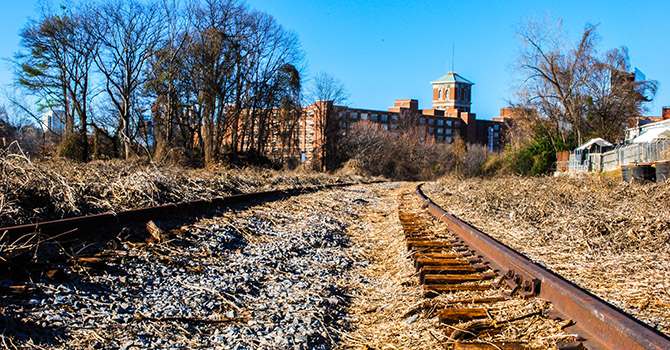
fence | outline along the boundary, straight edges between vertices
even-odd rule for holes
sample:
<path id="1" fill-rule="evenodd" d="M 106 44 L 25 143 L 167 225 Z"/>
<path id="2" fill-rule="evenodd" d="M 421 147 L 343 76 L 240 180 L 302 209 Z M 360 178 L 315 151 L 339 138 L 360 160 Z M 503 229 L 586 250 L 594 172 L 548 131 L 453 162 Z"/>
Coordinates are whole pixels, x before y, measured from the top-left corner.
<path id="1" fill-rule="evenodd" d="M 631 145 L 618 146 L 613 150 L 603 153 L 593 153 L 580 156 L 571 153 L 568 161 L 567 168 L 568 172 L 587 172 L 592 171 L 597 172 L 614 170 L 623 165 L 627 165 L 636 162 L 642 162 L 642 163 L 666 160 L 670 157 L 670 140 L 666 140 L 657 142 L 630 144 Z"/>

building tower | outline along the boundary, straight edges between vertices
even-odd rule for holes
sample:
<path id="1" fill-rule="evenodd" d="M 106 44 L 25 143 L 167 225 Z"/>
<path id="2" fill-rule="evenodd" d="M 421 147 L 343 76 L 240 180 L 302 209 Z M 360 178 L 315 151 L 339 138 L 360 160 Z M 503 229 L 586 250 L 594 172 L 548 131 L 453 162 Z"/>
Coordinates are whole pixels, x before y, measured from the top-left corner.
<path id="1" fill-rule="evenodd" d="M 471 102 L 471 88 L 473 83 L 454 72 L 450 72 L 436 81 L 430 82 L 433 86 L 433 109 L 445 110 L 445 116 L 459 117 L 460 112 L 470 112 Z"/>

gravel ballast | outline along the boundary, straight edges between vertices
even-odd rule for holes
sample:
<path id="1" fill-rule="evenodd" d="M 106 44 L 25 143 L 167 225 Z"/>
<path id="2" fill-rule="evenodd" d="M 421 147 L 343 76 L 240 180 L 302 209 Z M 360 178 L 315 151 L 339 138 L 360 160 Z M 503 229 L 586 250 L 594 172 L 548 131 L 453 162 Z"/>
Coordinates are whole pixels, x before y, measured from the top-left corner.
<path id="1" fill-rule="evenodd" d="M 347 237 L 347 231 L 356 226 L 360 229 L 359 212 L 373 209 L 382 202 L 376 192 L 398 185 L 377 184 L 322 191 L 226 212 L 217 217 L 201 219 L 190 225 L 167 232 L 164 242 L 144 243 L 122 242 L 123 257 L 94 268 L 75 265 L 63 265 L 65 283 L 50 282 L 44 278 L 34 284 L 36 291 L 28 298 L 4 297 L 2 306 L 6 329 L 2 339 L 6 346 L 45 348 L 105 348 L 134 349 L 140 348 L 303 349 L 333 349 L 352 326 L 346 312 L 355 288 L 352 283 L 365 283 L 365 277 L 353 271 L 364 268 L 370 263 L 361 253 L 361 247 Z"/>

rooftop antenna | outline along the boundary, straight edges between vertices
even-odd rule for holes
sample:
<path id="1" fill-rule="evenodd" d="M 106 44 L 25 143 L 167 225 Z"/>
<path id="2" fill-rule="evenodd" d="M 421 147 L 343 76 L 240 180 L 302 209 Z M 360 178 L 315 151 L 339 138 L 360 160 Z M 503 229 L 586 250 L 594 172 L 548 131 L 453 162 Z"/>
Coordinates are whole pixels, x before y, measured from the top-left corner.
<path id="1" fill-rule="evenodd" d="M 452 39 L 452 67 L 451 72 L 454 72 L 454 63 L 455 57 L 454 53 L 455 49 L 455 39 Z"/>

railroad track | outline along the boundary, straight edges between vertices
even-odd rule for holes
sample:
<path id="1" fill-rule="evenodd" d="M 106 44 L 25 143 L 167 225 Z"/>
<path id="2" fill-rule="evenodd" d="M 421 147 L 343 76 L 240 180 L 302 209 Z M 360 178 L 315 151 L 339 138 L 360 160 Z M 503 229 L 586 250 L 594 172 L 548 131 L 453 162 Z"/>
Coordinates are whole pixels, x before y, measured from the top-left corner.
<path id="1" fill-rule="evenodd" d="M 415 268 L 427 299 L 417 307 L 427 310 L 429 315 L 436 314 L 446 333 L 448 349 L 499 349 L 508 350 L 545 348 L 557 348 L 561 350 L 586 349 L 670 349 L 670 340 L 658 332 L 640 323 L 608 304 L 532 262 L 491 238 L 446 213 L 423 194 L 418 186 L 415 193 L 407 192 L 403 194 L 398 209 L 398 215 Z M 273 191 L 218 198 L 208 201 L 202 201 L 134 210 L 115 214 L 106 214 L 0 229 L 6 240 L 27 239 L 34 232 L 40 232 L 42 237 L 65 233 L 76 234 L 92 228 L 136 222 L 144 223 L 161 217 L 168 218 L 182 211 L 234 204 L 260 199 L 279 198 L 317 190 L 321 187 L 283 191 Z M 99 266 L 102 271 L 111 262 L 139 259 L 126 257 L 128 251 L 102 250 L 95 256 L 72 259 L 77 266 Z M 185 322 L 214 324 L 218 323 L 239 322 L 243 317 L 235 316 L 212 319 L 165 316 L 141 316 L 132 322 Z M 159 247 L 146 247 L 159 264 L 174 265 L 183 270 L 201 270 L 188 259 L 178 260 L 165 255 L 170 252 L 167 245 L 159 251 Z M 36 290 L 11 286 L 3 289 L 3 293 L 33 295 Z M 113 276 L 125 285 L 126 277 Z M 435 220 L 442 221 L 445 225 L 436 225 Z M 48 279 L 58 280 L 58 276 L 48 276 Z M 202 291 L 210 291 L 211 287 L 203 287 Z M 147 225 L 147 231 L 155 229 Z"/>
<path id="2" fill-rule="evenodd" d="M 670 349 L 670 339 L 589 293 L 538 265 L 492 238 L 450 215 L 426 197 L 418 185 L 415 195 L 404 193 L 398 214 L 417 273 L 427 298 L 443 295 L 452 295 L 441 302 L 426 305 L 440 305 L 439 321 L 447 326 L 449 341 L 447 346 L 452 349 L 499 349 L 510 350 L 534 348 L 539 344 L 518 332 L 519 327 L 529 327 L 527 321 L 542 332 L 534 333 L 545 340 L 544 344 L 561 350 L 596 349 Z M 435 219 L 447 225 L 448 230 L 435 229 Z M 552 304 L 540 304 L 543 300 Z"/>

